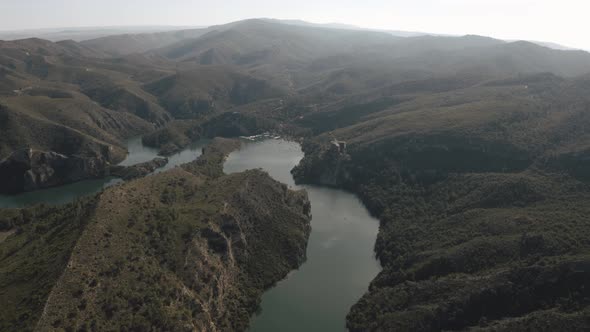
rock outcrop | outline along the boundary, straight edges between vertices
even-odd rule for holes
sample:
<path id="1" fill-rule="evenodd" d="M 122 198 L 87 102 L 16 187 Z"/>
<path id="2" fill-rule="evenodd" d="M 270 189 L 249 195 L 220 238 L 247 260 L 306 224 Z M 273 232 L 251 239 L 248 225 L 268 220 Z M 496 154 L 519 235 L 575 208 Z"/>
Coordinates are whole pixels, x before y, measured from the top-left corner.
<path id="1" fill-rule="evenodd" d="M 0 162 L 0 193 L 8 194 L 12 194 L 52 187 L 91 178 L 100 178 L 108 175 L 109 162 L 101 157 L 90 157 L 68 156 L 54 152 L 47 152 L 30 149 L 23 149 L 15 152 L 7 158 Z"/>

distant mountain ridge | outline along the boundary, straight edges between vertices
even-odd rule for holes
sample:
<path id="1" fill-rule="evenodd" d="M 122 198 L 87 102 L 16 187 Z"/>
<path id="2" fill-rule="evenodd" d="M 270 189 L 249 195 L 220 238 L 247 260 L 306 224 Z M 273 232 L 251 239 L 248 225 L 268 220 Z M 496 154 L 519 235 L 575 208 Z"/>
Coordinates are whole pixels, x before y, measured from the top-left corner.
<path id="1" fill-rule="evenodd" d="M 120 26 L 122 27 L 115 26 L 111 27 L 67 27 L 59 28 L 37 29 L 9 31 L 0 31 L 0 40 L 13 40 L 30 38 L 35 37 L 52 41 L 73 40 L 78 42 L 91 39 L 115 35 L 126 34 L 155 33 L 159 32 L 185 30 L 190 29 L 201 28 L 194 26 Z"/>
<path id="2" fill-rule="evenodd" d="M 78 42 L 105 37 L 120 35 L 133 35 L 170 32 L 176 31 L 202 29 L 212 28 L 219 25 L 211 26 L 140 26 L 86 27 L 72 27 L 39 29 L 8 31 L 0 31 L 0 40 L 14 40 L 35 37 L 55 41 L 67 40 L 70 39 Z M 460 35 L 455 35 L 426 32 L 398 30 L 367 28 L 349 24 L 341 23 L 315 23 L 302 20 L 289 19 L 260 18 L 269 22 L 300 26 L 323 28 L 366 31 L 385 32 L 398 37 L 441 36 L 457 37 Z M 578 49 L 558 44 L 554 42 L 538 41 L 528 40 L 539 45 L 559 50 L 578 50 Z M 517 40 L 506 40 L 508 42 Z"/>
<path id="3" fill-rule="evenodd" d="M 414 37 L 428 35 L 436 35 L 441 36 L 444 34 L 429 33 L 413 31 L 392 30 L 382 29 L 378 29 L 366 28 L 353 25 L 349 24 L 339 23 L 314 23 L 301 20 L 275 19 L 268 18 L 267 20 L 271 22 L 276 22 L 286 24 L 302 26 L 325 28 L 339 29 L 358 30 L 371 31 L 386 32 L 399 37 Z"/>

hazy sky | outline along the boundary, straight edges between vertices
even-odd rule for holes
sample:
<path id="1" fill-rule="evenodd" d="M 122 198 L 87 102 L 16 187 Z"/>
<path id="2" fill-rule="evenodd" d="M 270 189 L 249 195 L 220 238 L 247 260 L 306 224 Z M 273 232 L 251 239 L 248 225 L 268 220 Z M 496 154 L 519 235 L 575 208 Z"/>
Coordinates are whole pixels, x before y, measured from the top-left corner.
<path id="1" fill-rule="evenodd" d="M 321 23 L 335 22 L 352 24 L 364 27 L 419 31 L 450 34 L 477 34 L 506 39 L 522 39 L 557 42 L 566 45 L 590 50 L 590 19 L 590 1 L 586 0 L 366 0 L 295 0 L 291 1 L 271 0 L 60 0 L 0 0 L 0 30 L 88 26 L 155 25 L 213 25 L 247 18 L 264 17 L 298 19 Z"/>

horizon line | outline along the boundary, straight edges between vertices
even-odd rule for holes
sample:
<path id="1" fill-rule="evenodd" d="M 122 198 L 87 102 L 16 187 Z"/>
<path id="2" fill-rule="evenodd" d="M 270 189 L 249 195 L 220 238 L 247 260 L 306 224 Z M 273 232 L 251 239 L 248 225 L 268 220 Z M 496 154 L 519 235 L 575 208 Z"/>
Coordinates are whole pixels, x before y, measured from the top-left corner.
<path id="1" fill-rule="evenodd" d="M 431 32 L 426 32 L 414 30 L 407 30 L 396 28 L 374 28 L 366 27 L 340 22 L 316 22 L 308 21 L 298 18 L 253 17 L 221 23 L 206 25 L 174 25 L 158 24 L 124 25 L 89 25 L 31 28 L 11 30 L 0 30 L 0 34 L 15 34 L 27 32 L 40 32 L 45 31 L 62 32 L 66 32 L 77 29 L 110 29 L 123 28 L 127 29 L 136 28 L 157 28 L 190 29 L 207 28 L 251 20 L 271 20 L 278 21 L 283 24 L 289 24 L 288 21 L 298 21 L 304 23 L 327 26 L 323 28 L 361 30 L 380 32 L 394 32 L 419 34 L 423 36 L 454 37 L 477 36 L 491 38 L 508 42 L 526 41 L 538 44 L 553 44 L 564 49 L 559 50 L 581 51 L 590 52 L 590 49 L 578 48 L 551 41 L 527 39 L 505 39 L 492 36 L 471 33 L 457 34 L 451 34 Z M 413 36 L 399 36 L 403 38 L 410 38 Z M 330 27 L 330 25 L 341 25 L 341 27 L 334 26 Z M 540 45 L 554 49 L 546 45 Z M 150 33 L 146 31 L 141 33 Z"/>

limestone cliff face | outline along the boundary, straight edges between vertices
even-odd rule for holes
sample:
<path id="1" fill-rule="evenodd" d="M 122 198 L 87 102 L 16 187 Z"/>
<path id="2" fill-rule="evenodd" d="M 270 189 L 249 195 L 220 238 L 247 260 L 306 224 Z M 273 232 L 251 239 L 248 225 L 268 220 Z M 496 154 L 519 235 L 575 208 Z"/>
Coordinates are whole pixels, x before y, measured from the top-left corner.
<path id="1" fill-rule="evenodd" d="M 0 162 L 0 181 L 3 185 L 0 188 L 0 192 L 5 193 L 16 193 L 41 189 L 92 178 L 99 178 L 107 175 L 109 163 L 104 157 L 85 157 L 71 156 L 69 157 L 59 153 L 39 151 L 30 149 L 24 149 L 15 152 L 6 159 Z"/>

